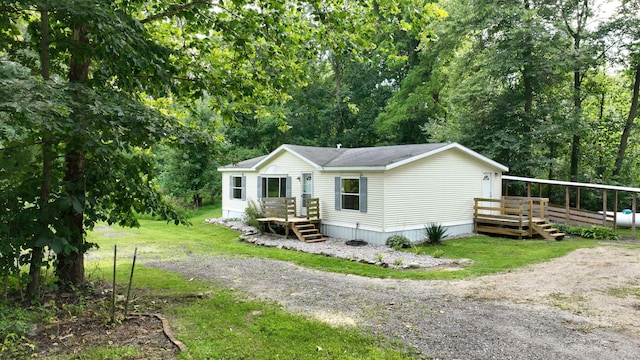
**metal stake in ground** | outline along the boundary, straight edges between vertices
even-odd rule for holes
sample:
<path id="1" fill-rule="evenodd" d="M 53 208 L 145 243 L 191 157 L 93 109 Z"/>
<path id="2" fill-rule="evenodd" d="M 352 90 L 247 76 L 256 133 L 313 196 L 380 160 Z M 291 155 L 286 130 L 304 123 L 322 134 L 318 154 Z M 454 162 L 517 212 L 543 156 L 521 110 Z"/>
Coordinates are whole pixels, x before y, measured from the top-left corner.
<path id="1" fill-rule="evenodd" d="M 134 253 L 132 265 L 130 275 L 127 292 L 124 311 L 124 312 L 125 319 L 128 313 L 128 308 L 130 297 L 130 293 L 134 271 L 136 261 L 137 253 L 137 246 L 134 251 Z"/>
<path id="2" fill-rule="evenodd" d="M 113 275 L 112 296 L 111 311 L 110 318 L 110 322 L 113 323 L 115 322 L 115 318 L 116 296 L 116 271 L 117 249 L 117 245 L 114 245 L 113 271 Z"/>

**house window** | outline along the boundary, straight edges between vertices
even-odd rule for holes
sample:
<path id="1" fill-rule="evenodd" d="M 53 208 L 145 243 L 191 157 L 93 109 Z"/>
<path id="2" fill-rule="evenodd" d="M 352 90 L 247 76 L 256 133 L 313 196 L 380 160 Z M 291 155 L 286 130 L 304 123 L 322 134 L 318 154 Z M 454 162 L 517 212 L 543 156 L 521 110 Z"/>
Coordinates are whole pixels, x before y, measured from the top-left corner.
<path id="1" fill-rule="evenodd" d="M 245 187 L 245 176 L 230 176 L 230 198 L 233 199 L 246 200 L 245 192 L 246 194 Z"/>
<path id="2" fill-rule="evenodd" d="M 287 197 L 288 193 L 287 188 L 287 177 L 262 177 L 261 182 L 262 197 L 272 198 L 283 197 Z"/>
<path id="3" fill-rule="evenodd" d="M 240 176 L 233 176 L 232 179 L 232 191 L 233 193 L 232 198 L 235 199 L 242 199 L 243 187 L 242 181 L 242 177 Z"/>
<path id="4" fill-rule="evenodd" d="M 341 199 L 342 209 L 355 210 L 360 210 L 360 178 L 341 178 Z"/>
<path id="5" fill-rule="evenodd" d="M 335 177 L 335 210 L 355 210 L 363 213 L 367 213 L 367 177 Z"/>

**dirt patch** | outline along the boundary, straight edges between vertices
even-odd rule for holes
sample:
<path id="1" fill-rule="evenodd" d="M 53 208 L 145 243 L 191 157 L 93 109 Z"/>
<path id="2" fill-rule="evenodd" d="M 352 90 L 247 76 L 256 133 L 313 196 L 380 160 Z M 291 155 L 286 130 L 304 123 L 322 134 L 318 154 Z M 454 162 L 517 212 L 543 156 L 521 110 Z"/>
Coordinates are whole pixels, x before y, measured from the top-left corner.
<path id="1" fill-rule="evenodd" d="M 628 331 L 640 336 L 640 250 L 636 249 L 606 246 L 589 249 L 579 249 L 565 256 L 509 273 L 486 276 L 477 279 L 461 281 L 450 287 L 451 292 L 476 298 L 491 299 L 509 299 L 517 303 L 541 304 L 555 307 L 588 317 L 598 325 Z"/>
<path id="2" fill-rule="evenodd" d="M 111 301 L 111 295 L 105 283 L 100 286 L 91 285 L 81 291 L 80 295 L 63 292 L 49 295 L 45 302 L 46 306 L 55 309 L 51 322 L 46 326 L 34 329 L 30 342 L 36 346 L 32 358 L 49 358 L 55 356 L 81 356 L 88 347 L 102 347 L 104 358 L 111 358 L 118 354 L 117 358 L 166 360 L 175 358 L 179 351 L 180 342 L 174 342 L 173 334 L 167 320 L 161 315 L 154 312 L 159 307 L 153 302 L 146 303 L 139 298 L 135 305 L 135 311 L 130 311 L 131 315 L 123 317 L 123 301 L 117 303 L 116 321 L 109 322 L 109 305 Z M 148 314 L 145 309 L 152 312 Z"/>
<path id="3" fill-rule="evenodd" d="M 629 312 L 636 312 L 633 281 L 640 275 L 639 260 L 640 250 L 605 247 L 577 251 L 562 258 L 506 274 L 499 274 L 466 281 L 428 281 L 376 279 L 311 270 L 286 262 L 255 258 L 213 258 L 201 255 L 187 261 L 146 263 L 147 265 L 181 273 L 189 277 L 211 280 L 255 298 L 279 302 L 285 309 L 338 326 L 349 326 L 407 344 L 425 358 L 448 359 L 590 359 L 637 358 L 640 341 L 634 319 L 629 317 Z"/>

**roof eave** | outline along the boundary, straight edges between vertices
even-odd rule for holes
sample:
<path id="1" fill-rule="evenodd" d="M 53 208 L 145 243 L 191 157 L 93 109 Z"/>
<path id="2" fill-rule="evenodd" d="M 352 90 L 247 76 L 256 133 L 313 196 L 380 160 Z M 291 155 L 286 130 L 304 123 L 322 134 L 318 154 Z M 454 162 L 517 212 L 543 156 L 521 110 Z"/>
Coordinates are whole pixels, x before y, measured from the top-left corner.
<path id="1" fill-rule="evenodd" d="M 387 171 L 395 168 L 427 157 L 432 156 L 437 154 L 448 150 L 454 148 L 458 149 L 467 154 L 490 165 L 499 169 L 504 172 L 508 172 L 509 168 L 482 155 L 455 142 L 418 155 L 390 164 L 386 167 Z"/>
<path id="2" fill-rule="evenodd" d="M 386 166 L 342 166 L 338 167 L 325 167 L 319 169 L 322 171 L 341 172 L 345 172 L 368 171 L 382 171 L 387 170 Z"/>

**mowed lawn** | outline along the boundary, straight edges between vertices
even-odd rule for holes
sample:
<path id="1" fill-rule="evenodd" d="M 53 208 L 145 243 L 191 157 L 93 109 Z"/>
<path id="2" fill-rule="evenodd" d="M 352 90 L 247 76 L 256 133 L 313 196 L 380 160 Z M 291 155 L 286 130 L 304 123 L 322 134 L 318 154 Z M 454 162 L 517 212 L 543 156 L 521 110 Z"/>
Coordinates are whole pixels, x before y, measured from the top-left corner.
<path id="1" fill-rule="evenodd" d="M 414 354 L 400 346 L 352 327 L 335 327 L 283 311 L 278 305 L 253 301 L 232 291 L 204 281 L 186 279 L 180 275 L 138 265 L 135 271 L 134 292 L 148 299 L 164 299 L 160 311 L 169 316 L 178 338 L 186 344 L 188 350 L 180 354 L 180 358 L 191 359 L 217 358 L 238 359 L 395 359 L 414 358 Z M 438 251 L 448 258 L 467 258 L 474 261 L 459 271 L 407 270 L 397 270 L 300 252 L 256 246 L 239 241 L 238 233 L 223 227 L 204 223 L 204 219 L 220 216 L 220 207 L 205 207 L 195 213 L 189 226 L 179 226 L 149 219 L 141 220 L 140 228 L 128 229 L 101 225 L 88 234 L 88 241 L 98 243 L 101 249 L 91 251 L 87 257 L 87 272 L 89 277 L 110 281 L 112 274 L 114 245 L 117 245 L 119 288 L 123 290 L 129 274 L 133 251 L 138 248 L 138 258 L 166 261 L 204 254 L 212 256 L 225 255 L 259 257 L 289 261 L 312 269 L 380 278 L 414 279 L 418 280 L 443 279 L 453 280 L 507 271 L 562 256 L 578 248 L 598 246 L 596 241 L 577 238 L 556 242 L 540 240 L 519 240 L 479 236 L 445 241 L 437 246 L 419 246 L 409 250 L 429 254 Z M 185 295 L 201 293 L 210 291 L 211 297 L 185 299 Z M 114 348 L 113 358 L 125 358 L 134 350 L 128 349 L 119 356 Z M 96 348 L 94 355 L 103 354 L 104 348 Z M 93 358 L 91 350 L 82 358 Z"/>

